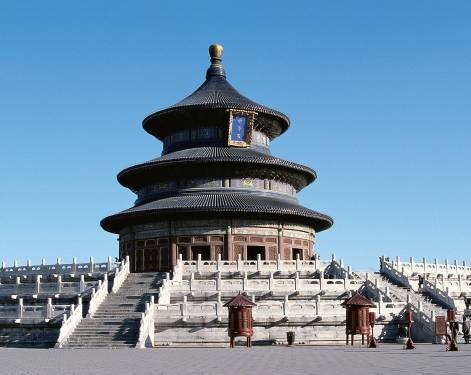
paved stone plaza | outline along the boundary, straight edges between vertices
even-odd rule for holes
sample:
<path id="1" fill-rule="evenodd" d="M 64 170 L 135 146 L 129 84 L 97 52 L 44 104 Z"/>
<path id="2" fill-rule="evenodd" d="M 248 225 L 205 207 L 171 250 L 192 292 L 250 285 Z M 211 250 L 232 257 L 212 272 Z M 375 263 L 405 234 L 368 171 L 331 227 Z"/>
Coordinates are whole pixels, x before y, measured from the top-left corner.
<path id="1" fill-rule="evenodd" d="M 165 348 L 150 350 L 132 350 L 126 349 L 58 350 L 0 349 L 0 375 L 32 375 L 41 374 L 54 375 L 95 374 L 110 375 L 125 374 L 129 375 L 192 374 L 218 375 L 231 373 L 240 374 L 285 374 L 289 375 L 302 374 L 465 374 L 471 373 L 471 345 L 461 345 L 460 352 L 446 352 L 444 345 L 425 345 L 418 345 L 416 350 L 406 351 L 399 345 L 383 345 L 376 350 L 357 347 L 349 348 L 343 346 L 285 347 L 254 347 L 250 349 L 239 347 L 234 349 L 224 348 Z"/>

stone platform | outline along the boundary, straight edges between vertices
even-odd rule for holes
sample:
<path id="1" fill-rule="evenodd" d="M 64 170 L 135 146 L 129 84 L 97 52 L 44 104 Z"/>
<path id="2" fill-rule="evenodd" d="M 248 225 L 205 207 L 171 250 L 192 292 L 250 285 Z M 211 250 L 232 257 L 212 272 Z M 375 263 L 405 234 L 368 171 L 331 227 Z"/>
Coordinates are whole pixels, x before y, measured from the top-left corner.
<path id="1" fill-rule="evenodd" d="M 249 349 L 244 347 L 228 348 L 163 348 L 147 350 L 98 349 L 90 350 L 82 349 L 60 350 L 0 349 L 0 374 L 30 375 L 45 374 L 53 375 L 66 374 L 70 375 L 95 374 L 110 375 L 121 374 L 138 375 L 183 374 L 206 375 L 227 373 L 248 374 L 287 374 L 291 375 L 304 374 L 434 374 L 454 374 L 467 373 L 471 362 L 471 345 L 460 345 L 460 352 L 445 352 L 445 345 L 435 345 L 429 344 L 417 345 L 417 349 L 406 351 L 399 345 L 386 344 L 377 349 L 339 346 L 291 347 L 256 346 Z"/>

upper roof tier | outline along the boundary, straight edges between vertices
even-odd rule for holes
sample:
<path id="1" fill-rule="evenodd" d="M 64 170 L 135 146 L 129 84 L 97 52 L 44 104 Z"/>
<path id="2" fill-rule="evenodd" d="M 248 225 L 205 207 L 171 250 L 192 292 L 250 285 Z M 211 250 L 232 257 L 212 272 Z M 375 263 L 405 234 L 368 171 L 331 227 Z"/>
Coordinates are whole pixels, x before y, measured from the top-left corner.
<path id="1" fill-rule="evenodd" d="M 147 116 L 143 121 L 143 126 L 146 131 L 161 140 L 167 135 L 184 128 L 206 125 L 210 122 L 221 125 L 223 120 L 229 118 L 228 110 L 239 110 L 255 112 L 257 114 L 253 128 L 264 132 L 272 139 L 286 131 L 290 124 L 289 118 L 282 113 L 259 104 L 242 95 L 226 80 L 226 75 L 222 63 L 222 57 L 223 47 L 216 44 L 209 47 L 211 65 L 207 71 L 205 82 L 193 93 L 181 101 L 167 108 Z"/>

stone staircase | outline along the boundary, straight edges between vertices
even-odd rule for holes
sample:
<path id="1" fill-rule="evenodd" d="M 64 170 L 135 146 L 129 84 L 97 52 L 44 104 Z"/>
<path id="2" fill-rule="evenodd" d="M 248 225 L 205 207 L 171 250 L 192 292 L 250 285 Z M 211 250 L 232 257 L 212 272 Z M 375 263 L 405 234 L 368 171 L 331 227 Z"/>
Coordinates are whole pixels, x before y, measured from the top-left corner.
<path id="1" fill-rule="evenodd" d="M 130 273 L 120 289 L 115 293 L 110 293 L 92 317 L 88 317 L 82 320 L 63 347 L 66 348 L 91 348 L 104 347 L 111 348 L 118 347 L 134 347 L 138 340 L 141 315 L 145 309 L 145 303 L 149 301 L 151 295 L 157 296 L 161 280 L 165 278 L 165 273 Z"/>

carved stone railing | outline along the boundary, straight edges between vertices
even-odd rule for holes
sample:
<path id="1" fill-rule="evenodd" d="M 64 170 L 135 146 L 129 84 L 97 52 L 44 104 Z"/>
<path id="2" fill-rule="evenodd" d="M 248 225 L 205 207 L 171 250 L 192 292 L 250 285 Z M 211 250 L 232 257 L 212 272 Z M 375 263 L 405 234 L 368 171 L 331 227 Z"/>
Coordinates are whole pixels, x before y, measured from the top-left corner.
<path id="1" fill-rule="evenodd" d="M 450 296 L 448 292 L 441 289 L 435 284 L 433 284 L 427 280 L 424 280 L 422 290 L 433 299 L 439 302 L 444 305 L 449 309 L 456 309 L 455 303 L 454 299 Z"/>
<path id="2" fill-rule="evenodd" d="M 240 255 L 238 260 L 235 261 L 221 260 L 220 254 L 218 260 L 214 261 L 201 259 L 201 254 L 198 254 L 198 260 L 194 261 L 183 261 L 180 255 L 174 270 L 172 279 L 177 280 L 181 279 L 183 274 L 188 274 L 192 272 L 215 272 L 219 271 L 224 272 L 241 272 L 245 271 L 250 272 L 264 272 L 277 271 L 294 272 L 298 271 L 307 272 L 315 272 L 319 270 L 321 266 L 325 266 L 325 264 L 318 260 L 300 260 L 299 258 L 295 260 L 282 260 L 279 258 L 276 260 L 262 260 L 260 256 L 255 260 L 241 260 Z"/>
<path id="3" fill-rule="evenodd" d="M 48 301 L 46 305 L 24 305 L 23 298 L 18 298 L 17 304 L 0 306 L 0 320 L 14 320 L 17 324 L 27 320 L 42 321 L 48 322 L 52 319 L 57 318 L 66 313 L 71 309 L 71 305 L 56 305 L 52 304 L 52 299 L 48 297 Z"/>
<path id="4" fill-rule="evenodd" d="M 328 279 L 300 278 L 297 272 L 294 277 L 288 278 L 274 278 L 272 272 L 269 278 L 257 278 L 249 279 L 246 274 L 241 278 L 222 279 L 220 274 L 214 279 L 195 279 L 193 272 L 188 280 L 165 280 L 162 287 L 164 289 L 169 288 L 169 291 L 196 292 L 229 291 L 233 292 L 246 291 L 273 291 L 291 293 L 298 291 L 315 292 L 325 291 L 326 292 L 341 292 L 351 290 L 357 290 L 363 285 L 363 281 L 350 279 Z M 161 291 L 161 296 L 165 298 L 165 291 Z"/>
<path id="5" fill-rule="evenodd" d="M 314 301 L 302 301 L 290 300 L 286 295 L 283 301 L 257 301 L 252 310 L 254 321 L 265 321 L 271 319 L 284 319 L 288 321 L 291 319 L 303 318 L 312 320 L 321 315 L 323 318 L 328 317 L 340 317 L 344 320 L 345 311 L 341 304 L 342 300 L 336 301 L 322 301 L 319 295 Z M 155 305 L 155 316 L 158 321 L 173 320 L 179 320 L 186 322 L 192 319 L 201 319 L 223 321 L 227 320 L 228 314 L 227 308 L 223 306 L 220 295 L 216 301 L 207 301 L 200 303 L 188 303 L 185 295 L 182 303 L 168 304 L 159 304 Z"/>
<path id="6" fill-rule="evenodd" d="M 464 260 L 461 265 L 455 259 L 452 265 L 449 262 L 446 258 L 444 264 L 440 264 L 436 258 L 433 263 L 428 263 L 425 257 L 421 261 L 417 261 L 411 256 L 408 262 L 401 261 L 399 257 L 396 257 L 395 260 L 388 260 L 387 262 L 391 264 L 395 268 L 408 276 L 414 274 L 419 274 L 424 275 L 431 274 L 454 275 L 456 276 L 461 275 L 464 277 L 471 276 L 471 266 L 467 265 Z"/>
<path id="7" fill-rule="evenodd" d="M 95 263 L 95 262 L 92 256 L 88 263 L 77 263 L 75 258 L 73 258 L 73 262 L 69 264 L 62 264 L 60 258 L 57 259 L 56 264 L 51 265 L 47 265 L 44 259 L 40 265 L 32 265 L 29 260 L 25 266 L 18 266 L 17 262 L 15 261 L 13 266 L 7 266 L 5 262 L 2 262 L 0 268 L 0 277 L 8 277 L 13 278 L 17 276 L 30 276 L 41 275 L 45 276 L 54 275 L 81 275 L 105 273 L 113 270 L 115 266 L 112 262 L 110 256 L 107 262 Z"/>
<path id="8" fill-rule="evenodd" d="M 130 272 L 129 256 L 125 256 L 127 257 L 120 263 L 119 267 L 117 267 L 115 274 L 114 280 L 113 282 L 112 293 L 116 293 L 119 289 L 128 276 Z"/>
<path id="9" fill-rule="evenodd" d="M 93 288 L 92 291 L 91 298 L 89 303 L 89 307 L 87 316 L 92 318 L 99 307 L 103 302 L 108 294 L 108 278 L 106 273 L 103 281 L 99 280 L 97 288 Z"/>
<path id="10" fill-rule="evenodd" d="M 386 276 L 391 280 L 405 287 L 412 288 L 409 279 L 403 272 L 396 269 L 393 264 L 387 261 L 386 261 L 384 257 L 380 257 L 380 272 Z"/>
<path id="11" fill-rule="evenodd" d="M 155 311 L 154 296 L 151 296 L 150 301 L 146 303 L 145 308 L 145 312 L 141 316 L 139 331 L 139 336 L 136 348 L 142 349 L 148 347 L 153 347 L 154 343 L 155 325 Z"/>
<path id="12" fill-rule="evenodd" d="M 16 283 L 0 284 L 0 296 L 12 296 L 25 295 L 36 296 L 40 294 L 45 294 L 49 295 L 54 294 L 59 294 L 79 295 L 96 286 L 97 282 L 85 282 L 82 274 L 80 281 L 68 281 L 64 282 L 61 275 L 57 276 L 57 282 L 41 282 L 41 275 L 36 275 L 36 279 L 35 282 L 30 282 L 22 283 L 20 277 L 16 277 Z"/>
<path id="13" fill-rule="evenodd" d="M 55 346 L 57 348 L 61 348 L 67 341 L 70 336 L 77 326 L 81 321 L 83 316 L 82 298 L 79 297 L 77 306 L 72 305 L 70 312 L 70 315 L 64 314 L 62 324 L 59 332 L 59 336 Z"/>

